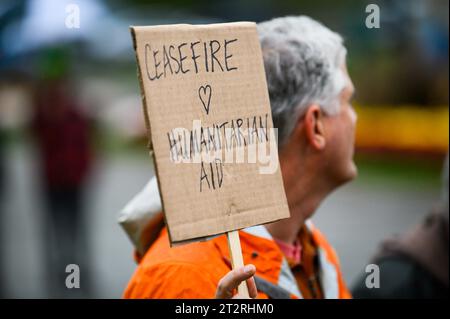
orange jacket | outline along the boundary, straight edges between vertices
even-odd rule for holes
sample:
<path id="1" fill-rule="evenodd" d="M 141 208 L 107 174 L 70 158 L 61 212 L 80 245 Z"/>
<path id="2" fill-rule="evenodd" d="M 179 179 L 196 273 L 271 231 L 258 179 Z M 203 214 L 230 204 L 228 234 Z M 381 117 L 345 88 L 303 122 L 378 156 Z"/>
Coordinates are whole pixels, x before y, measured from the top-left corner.
<path id="1" fill-rule="evenodd" d="M 219 281 L 230 269 L 229 251 L 226 236 L 220 236 L 205 242 L 193 243 L 173 248 L 169 248 L 169 241 L 166 228 L 164 228 L 156 240 L 142 258 L 124 293 L 124 298 L 214 298 L 216 289 Z M 258 288 L 258 298 L 278 297 L 283 298 L 301 298 L 302 296 L 295 279 L 281 251 L 264 226 L 255 226 L 239 232 L 244 260 L 245 264 L 251 263 L 256 266 L 257 286 L 262 282 L 261 286 L 265 289 Z M 325 298 L 350 298 L 351 296 L 343 280 L 337 256 L 334 250 L 319 231 L 308 220 L 307 227 L 318 248 L 320 282 Z"/>

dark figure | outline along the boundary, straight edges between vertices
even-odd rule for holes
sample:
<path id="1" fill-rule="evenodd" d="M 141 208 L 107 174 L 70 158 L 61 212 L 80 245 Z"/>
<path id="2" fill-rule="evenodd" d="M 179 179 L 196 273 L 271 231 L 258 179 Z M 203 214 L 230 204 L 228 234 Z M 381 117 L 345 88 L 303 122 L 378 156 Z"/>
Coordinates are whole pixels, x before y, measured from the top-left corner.
<path id="1" fill-rule="evenodd" d="M 33 123 L 33 131 L 39 147 L 43 169 L 44 190 L 47 204 L 47 222 L 45 247 L 47 255 L 49 280 L 51 295 L 61 297 L 61 291 L 67 291 L 65 286 L 66 266 L 70 264 L 77 264 L 80 268 L 80 273 L 85 267 L 87 253 L 83 244 L 83 240 L 80 236 L 80 229 L 82 225 L 82 192 L 91 162 L 91 153 L 89 139 L 89 130 L 87 118 L 69 91 L 70 87 L 67 82 L 60 80 L 46 81 L 38 90 L 36 96 L 36 111 Z"/>
<path id="2" fill-rule="evenodd" d="M 413 298 L 440 299 L 449 297 L 449 216 L 448 193 L 448 158 L 447 156 L 444 172 L 443 200 L 431 213 L 427 215 L 424 221 L 409 231 L 401 235 L 383 242 L 379 251 L 374 258 L 372 263 L 379 266 L 380 283 L 378 288 L 368 288 L 365 283 L 367 274 L 362 276 L 354 287 L 352 292 L 354 298 Z"/>

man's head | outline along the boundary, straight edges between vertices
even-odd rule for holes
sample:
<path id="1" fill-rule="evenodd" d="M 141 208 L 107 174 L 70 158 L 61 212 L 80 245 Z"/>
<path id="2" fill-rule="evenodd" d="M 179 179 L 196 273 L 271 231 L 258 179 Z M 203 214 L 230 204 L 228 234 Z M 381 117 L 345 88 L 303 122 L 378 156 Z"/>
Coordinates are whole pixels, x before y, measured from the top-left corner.
<path id="1" fill-rule="evenodd" d="M 274 123 L 278 131 L 278 135 L 281 165 L 288 168 L 291 175 L 298 175 L 303 167 L 313 168 L 313 173 L 329 187 L 333 188 L 355 177 L 357 172 L 353 159 L 354 137 L 356 115 L 350 103 L 354 89 L 348 74 L 345 61 L 346 51 L 341 37 L 321 24 L 305 16 L 274 19 L 257 25 L 262 49 Z"/>

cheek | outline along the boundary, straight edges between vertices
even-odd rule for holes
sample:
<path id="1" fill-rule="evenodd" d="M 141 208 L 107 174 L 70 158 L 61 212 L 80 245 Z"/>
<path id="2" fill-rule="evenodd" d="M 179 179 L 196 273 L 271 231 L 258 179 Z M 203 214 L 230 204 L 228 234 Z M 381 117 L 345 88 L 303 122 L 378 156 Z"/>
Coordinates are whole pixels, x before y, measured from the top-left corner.
<path id="1" fill-rule="evenodd" d="M 357 118 L 356 114 L 353 110 L 349 109 L 348 112 L 345 113 L 340 124 L 341 125 L 342 133 L 345 134 L 345 139 L 347 143 L 348 143 L 350 147 L 353 147 L 355 136 L 356 124 Z"/>
<path id="2" fill-rule="evenodd" d="M 335 158 L 343 158 L 347 148 L 346 145 L 348 142 L 348 135 L 347 128 L 341 118 L 334 123 L 329 128 L 327 132 L 327 143 L 328 151 L 329 155 Z"/>
<path id="3" fill-rule="evenodd" d="M 348 114 L 350 125 L 352 131 L 355 131 L 357 120 L 357 114 L 353 108 L 349 108 L 348 113 L 350 114 Z"/>
<path id="4" fill-rule="evenodd" d="M 333 120 L 328 123 L 326 132 L 327 134 L 327 140 L 329 141 L 329 145 L 332 150 L 333 154 L 341 154 L 342 157 L 345 157 L 349 150 L 352 150 L 354 146 L 354 141 L 356 122 L 357 119 L 356 114 L 352 109 L 348 108 L 337 117 L 333 118 Z"/>
<path id="5" fill-rule="evenodd" d="M 335 136 L 334 141 L 339 149 L 337 151 L 345 161 L 350 156 L 352 157 L 354 147 L 355 139 L 355 128 L 356 118 L 353 112 L 346 112 L 340 119 L 335 131 Z"/>

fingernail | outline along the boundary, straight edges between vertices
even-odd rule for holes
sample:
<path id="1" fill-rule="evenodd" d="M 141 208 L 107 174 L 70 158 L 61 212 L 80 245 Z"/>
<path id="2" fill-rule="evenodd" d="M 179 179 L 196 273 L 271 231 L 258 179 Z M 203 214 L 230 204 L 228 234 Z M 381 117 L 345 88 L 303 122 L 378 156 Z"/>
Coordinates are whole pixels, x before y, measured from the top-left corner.
<path id="1" fill-rule="evenodd" d="M 248 265 L 244 267 L 245 274 L 246 273 L 250 273 L 254 271 L 254 266 L 252 265 Z"/>

